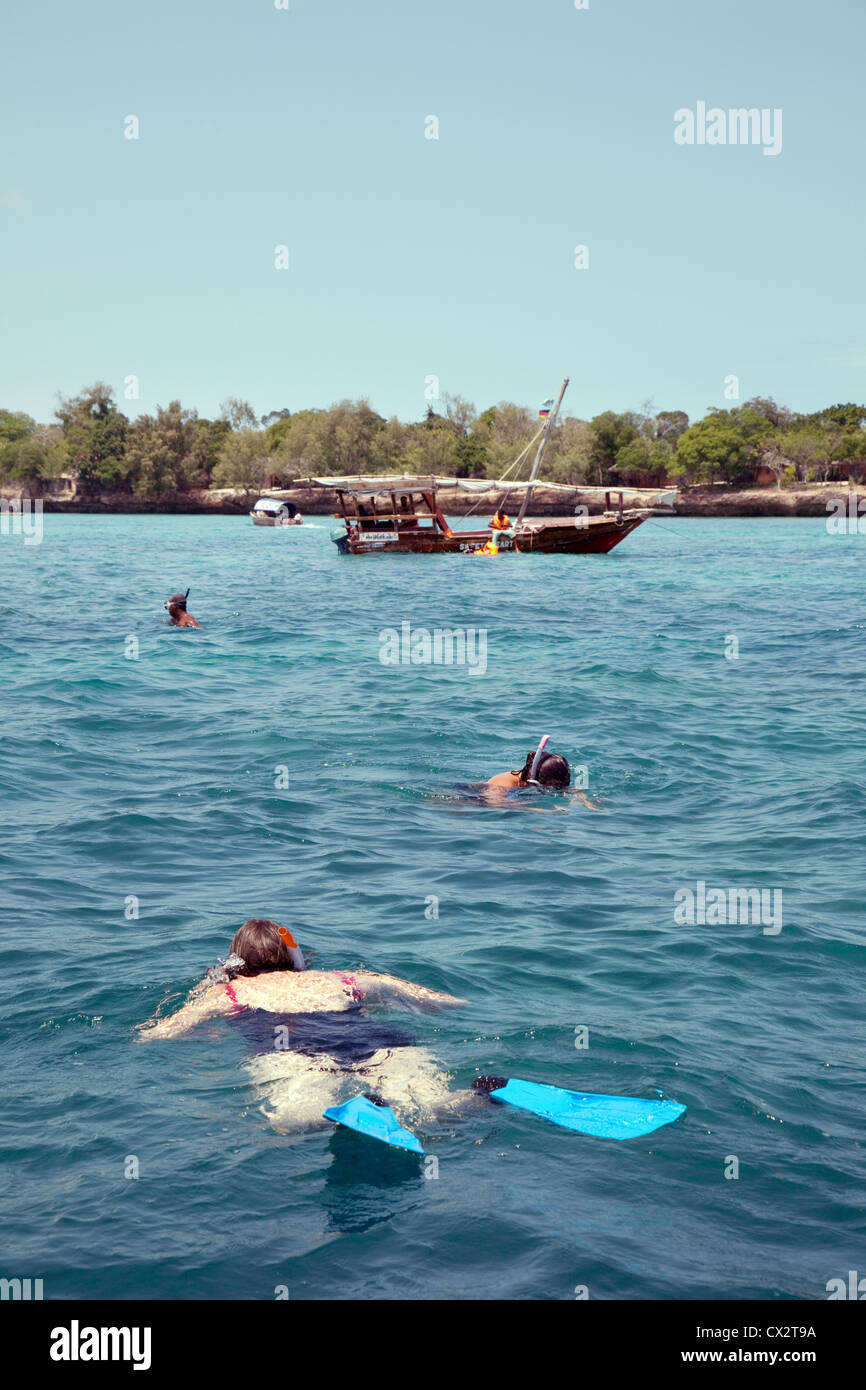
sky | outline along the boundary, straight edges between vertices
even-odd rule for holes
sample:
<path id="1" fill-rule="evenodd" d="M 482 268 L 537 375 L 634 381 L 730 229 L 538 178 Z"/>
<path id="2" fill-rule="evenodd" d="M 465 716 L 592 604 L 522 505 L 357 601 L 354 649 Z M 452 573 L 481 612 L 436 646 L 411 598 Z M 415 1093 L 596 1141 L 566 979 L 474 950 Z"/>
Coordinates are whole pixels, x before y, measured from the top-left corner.
<path id="1" fill-rule="evenodd" d="M 578 0 L 394 0 L 254 0 L 150 0 L 144 5 L 11 1 L 0 18 L 0 404 L 49 421 L 59 398 L 103 379 L 130 417 L 176 400 L 211 417 L 228 395 L 248 399 L 258 414 L 366 396 L 378 412 L 413 421 L 448 391 L 482 408 L 504 399 L 534 407 L 570 378 L 564 411 L 587 419 L 605 409 L 683 409 L 692 417 L 761 394 L 804 412 L 839 401 L 866 400 L 866 280 L 864 274 L 866 108 L 862 101 L 866 16 L 864 0 Z M 781 111 L 781 151 L 765 155 L 763 144 L 677 144 L 675 114 L 705 108 Z"/>

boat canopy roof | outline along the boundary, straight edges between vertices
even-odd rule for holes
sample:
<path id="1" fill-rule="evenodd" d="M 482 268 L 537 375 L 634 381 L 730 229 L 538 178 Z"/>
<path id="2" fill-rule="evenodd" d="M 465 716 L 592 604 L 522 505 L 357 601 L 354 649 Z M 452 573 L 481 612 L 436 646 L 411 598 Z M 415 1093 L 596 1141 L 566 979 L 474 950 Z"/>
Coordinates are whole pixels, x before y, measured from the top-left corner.
<path id="1" fill-rule="evenodd" d="M 447 488 L 464 490 L 472 493 L 491 492 L 519 493 L 530 487 L 565 493 L 595 493 L 602 495 L 611 491 L 619 492 L 650 493 L 676 491 L 677 489 L 654 487 L 631 487 L 618 484 L 603 486 L 591 486 L 555 483 L 537 479 L 532 483 L 490 479 L 470 479 L 429 475 L 410 477 L 383 476 L 379 477 L 366 476 L 339 476 L 307 479 L 308 483 L 340 492 L 347 492 L 357 495 L 372 495 L 391 492 L 428 491 Z"/>
<path id="2" fill-rule="evenodd" d="M 269 497 L 262 497 L 255 504 L 253 510 L 277 510 L 288 505 L 287 502 Z"/>
<path id="3" fill-rule="evenodd" d="M 402 492 L 421 492 L 434 490 L 442 481 L 426 475 L 414 477 L 337 477 L 308 479 L 312 484 L 341 492 L 347 492 L 357 495 L 373 495 L 381 493 Z"/>

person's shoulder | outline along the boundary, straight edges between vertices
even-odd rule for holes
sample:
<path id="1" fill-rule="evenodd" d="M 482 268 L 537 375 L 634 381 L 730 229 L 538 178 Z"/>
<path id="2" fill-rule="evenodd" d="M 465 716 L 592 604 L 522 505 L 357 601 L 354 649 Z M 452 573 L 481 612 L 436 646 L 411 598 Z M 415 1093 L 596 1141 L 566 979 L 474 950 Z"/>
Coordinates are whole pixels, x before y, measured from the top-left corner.
<path id="1" fill-rule="evenodd" d="M 516 786 L 519 779 L 517 774 L 509 771 L 494 775 L 487 783 L 487 786 L 491 788 L 499 787 L 506 788 Z"/>

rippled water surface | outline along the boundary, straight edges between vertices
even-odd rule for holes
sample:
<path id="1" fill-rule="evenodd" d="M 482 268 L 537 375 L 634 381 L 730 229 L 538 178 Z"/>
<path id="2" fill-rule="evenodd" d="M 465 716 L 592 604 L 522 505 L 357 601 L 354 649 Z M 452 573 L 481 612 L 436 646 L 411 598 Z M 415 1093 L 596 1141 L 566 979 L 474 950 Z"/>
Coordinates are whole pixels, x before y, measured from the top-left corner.
<path id="1" fill-rule="evenodd" d="M 338 557 L 324 517 L 305 528 L 255 529 L 246 518 L 46 516 L 43 544 L 0 538 L 3 727 L 2 802 L 3 1276 L 43 1277 L 46 1297 L 269 1298 L 283 1285 L 294 1299 L 572 1298 L 581 1284 L 596 1298 L 824 1298 L 827 1280 L 864 1268 L 863 1179 L 864 538 L 828 536 L 822 520 L 669 520 L 648 522 L 608 557 Z M 410 1019 L 462 1088 L 480 1071 L 639 1097 L 660 1090 L 689 1107 L 678 1123 L 624 1144 L 577 1135 L 490 1103 L 451 1123 L 430 1122 L 422 1136 L 439 1176 L 425 1178 L 419 1161 L 329 1126 L 290 1139 L 268 1126 L 233 1032 L 217 1023 L 182 1041 L 136 1045 L 133 1026 L 198 980 L 248 915 L 288 923 L 319 968 L 368 966 L 466 997 L 462 1009 Z M 604 814 L 552 796 L 553 815 L 462 799 L 459 787 L 517 765 L 546 732 L 604 801 Z M 382 664 L 380 632 L 401 626 L 486 629 L 486 668 Z M 699 882 L 782 892 L 782 931 L 755 922 L 679 925 L 673 895 Z M 200 633 L 167 627 L 162 599 L 187 585 Z"/>

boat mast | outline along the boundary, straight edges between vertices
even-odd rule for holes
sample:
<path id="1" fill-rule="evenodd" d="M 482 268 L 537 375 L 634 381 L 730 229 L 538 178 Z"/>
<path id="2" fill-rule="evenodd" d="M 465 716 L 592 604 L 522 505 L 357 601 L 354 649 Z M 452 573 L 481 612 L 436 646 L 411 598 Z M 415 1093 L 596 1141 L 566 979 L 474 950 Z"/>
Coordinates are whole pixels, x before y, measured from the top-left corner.
<path id="1" fill-rule="evenodd" d="M 532 490 L 532 484 L 537 476 L 545 447 L 554 424 L 564 395 L 569 383 L 569 378 L 565 378 L 563 382 L 552 412 L 548 418 L 546 426 L 538 447 L 528 483 L 515 524 L 515 526 L 521 525 L 526 511 Z"/>

